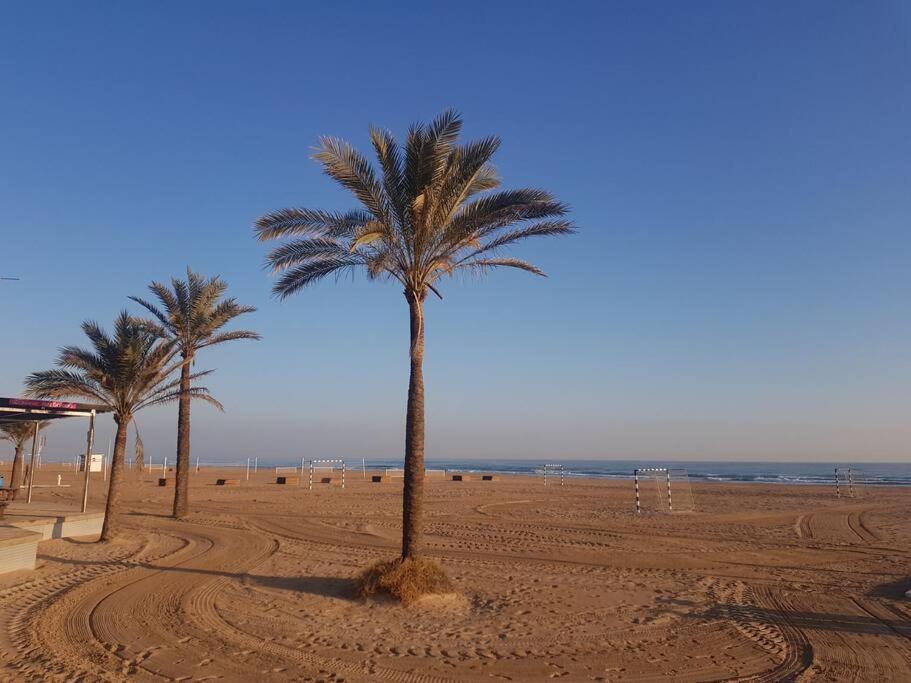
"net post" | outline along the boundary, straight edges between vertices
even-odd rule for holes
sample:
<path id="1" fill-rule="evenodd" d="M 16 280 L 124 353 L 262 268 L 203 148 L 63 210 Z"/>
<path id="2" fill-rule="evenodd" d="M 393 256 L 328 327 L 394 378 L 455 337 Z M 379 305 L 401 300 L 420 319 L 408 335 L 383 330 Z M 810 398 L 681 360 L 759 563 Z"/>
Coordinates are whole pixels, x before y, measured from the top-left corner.
<path id="1" fill-rule="evenodd" d="M 301 459 L 300 474 L 300 476 L 298 481 L 298 485 L 301 486 L 304 472 L 305 463 L 305 459 L 303 456 Z"/>
<path id="2" fill-rule="evenodd" d="M 561 487 L 564 486 L 564 482 L 565 470 L 563 466 L 561 465 L 560 469 L 561 479 L 560 478 L 561 483 Z"/>
<path id="3" fill-rule="evenodd" d="M 93 410 L 90 415 L 89 422 L 89 427 L 87 435 L 87 444 L 86 448 L 84 480 L 82 508 L 82 512 L 87 512 L 88 495 L 90 475 L 90 465 L 91 451 L 93 451 L 95 411 Z"/>
<path id="4" fill-rule="evenodd" d="M 546 488 L 547 484 L 547 472 L 548 468 L 546 464 L 544 467 L 544 485 Z"/>
<path id="5" fill-rule="evenodd" d="M 665 469 L 666 475 L 667 488 L 668 500 L 668 507 L 669 511 L 673 511 L 672 505 L 671 488 L 670 469 Z"/>
<path id="6" fill-rule="evenodd" d="M 840 497 L 839 471 L 839 468 L 835 467 L 835 481 L 836 497 Z"/>
<path id="7" fill-rule="evenodd" d="M 32 444 L 32 449 L 28 477 L 27 503 L 31 503 L 32 499 L 32 494 L 35 466 L 38 447 L 39 431 L 39 423 L 36 419 L 34 423 L 34 428 Z"/>
<path id="8" fill-rule="evenodd" d="M 847 473 L 848 471 L 849 494 L 850 497 L 855 497 L 854 487 L 853 484 L 853 480 L 852 469 L 848 467 Z"/>
<path id="9" fill-rule="evenodd" d="M 639 480 L 639 469 L 637 468 L 634 470 L 636 511 L 637 515 L 641 513 L 640 495 Z"/>
<path id="10" fill-rule="evenodd" d="M 312 491 L 313 485 L 313 477 L 314 467 L 313 460 L 311 460 L 309 464 L 309 491 L 313 492 Z"/>
<path id="11" fill-rule="evenodd" d="M 346 464 L 343 459 L 342 464 L 342 488 L 344 491 L 345 487 L 346 465 Z"/>

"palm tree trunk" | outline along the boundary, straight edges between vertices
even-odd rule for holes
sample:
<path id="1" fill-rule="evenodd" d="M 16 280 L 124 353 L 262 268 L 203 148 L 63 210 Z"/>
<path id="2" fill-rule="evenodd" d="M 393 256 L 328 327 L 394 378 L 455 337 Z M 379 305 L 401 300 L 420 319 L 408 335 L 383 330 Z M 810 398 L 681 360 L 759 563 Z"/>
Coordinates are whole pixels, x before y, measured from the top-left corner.
<path id="1" fill-rule="evenodd" d="M 424 339 L 423 303 L 426 293 L 406 292 L 410 313 L 410 377 L 408 393 L 406 420 L 403 504 L 403 526 L 402 559 L 413 559 L 419 557 L 422 538 L 422 518 L 424 479 L 425 416 L 423 370 Z"/>
<path id="2" fill-rule="evenodd" d="M 109 541 L 117 535 L 118 523 L 115 517 L 121 492 L 121 484 L 124 472 L 124 462 L 127 443 L 128 428 L 132 417 L 115 416 L 117 427 L 113 452 L 104 521 L 100 541 Z M 90 467 L 90 457 L 85 467 Z"/>
<path id="3" fill-rule="evenodd" d="M 181 393 L 179 401 L 178 416 L 177 457 L 175 481 L 175 490 L 172 517 L 177 518 L 185 517 L 189 513 L 188 494 L 190 459 L 190 380 L 192 357 L 188 357 L 181 368 L 180 389 Z"/>
<path id="4" fill-rule="evenodd" d="M 15 452 L 9 487 L 14 490 L 18 490 L 21 484 L 22 476 L 23 454 L 24 444 L 17 443 L 15 446 Z"/>

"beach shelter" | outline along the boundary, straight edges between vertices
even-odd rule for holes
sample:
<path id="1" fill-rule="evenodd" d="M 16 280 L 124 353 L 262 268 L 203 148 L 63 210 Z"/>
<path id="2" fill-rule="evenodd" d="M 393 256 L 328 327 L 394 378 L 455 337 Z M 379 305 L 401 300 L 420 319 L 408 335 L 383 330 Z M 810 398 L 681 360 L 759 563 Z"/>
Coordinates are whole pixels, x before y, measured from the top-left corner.
<path id="1" fill-rule="evenodd" d="M 53 401 L 17 398 L 0 398 L 0 424 L 17 422 L 34 423 L 35 430 L 29 469 L 27 502 L 31 503 L 35 462 L 37 451 L 39 423 L 54 420 L 73 417 L 83 417 L 89 420 L 85 461 L 89 464 L 94 441 L 95 418 L 97 414 L 111 412 L 107 406 L 60 401 Z M 86 512 L 87 507 L 90 467 L 85 466 L 82 512 Z"/>

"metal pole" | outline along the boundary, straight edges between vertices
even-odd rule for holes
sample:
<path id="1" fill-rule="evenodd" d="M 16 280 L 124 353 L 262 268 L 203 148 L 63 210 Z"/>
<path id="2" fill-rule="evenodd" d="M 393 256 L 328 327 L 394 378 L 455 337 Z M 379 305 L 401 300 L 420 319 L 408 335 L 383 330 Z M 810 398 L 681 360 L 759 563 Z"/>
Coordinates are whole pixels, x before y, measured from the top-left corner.
<path id="1" fill-rule="evenodd" d="M 89 429 L 87 436 L 87 445 L 84 465 L 84 486 L 82 508 L 82 512 L 86 512 L 87 508 L 90 473 L 90 464 L 91 452 L 93 448 L 94 438 L 94 433 L 95 411 L 93 410 L 90 415 Z"/>
<path id="2" fill-rule="evenodd" d="M 836 497 L 840 497 L 839 474 L 839 470 L 836 466 L 835 471 L 835 479 Z"/>
<path id="3" fill-rule="evenodd" d="M 256 456 L 254 460 L 254 475 L 257 473 L 258 469 L 258 456 Z"/>
<path id="4" fill-rule="evenodd" d="M 313 475 L 314 467 L 312 459 L 310 462 L 309 471 L 309 489 L 312 493 L 313 481 Z"/>
<path id="5" fill-rule="evenodd" d="M 638 474 L 639 472 L 638 468 L 634 470 L 635 489 L 636 503 L 636 510 L 637 514 L 641 514 L 640 493 L 639 482 L 639 478 Z"/>
<path id="6" fill-rule="evenodd" d="M 28 481 L 27 503 L 31 503 L 35 465 L 38 447 L 39 422 L 37 420 L 34 425 L 33 439 Z"/>
<path id="7" fill-rule="evenodd" d="M 167 478 L 167 457 L 165 456 L 163 460 L 162 471 L 162 478 Z"/>
<path id="8" fill-rule="evenodd" d="M 672 510 L 671 485 L 670 470 L 666 470 L 666 476 L 668 497 L 668 501 L 669 511 L 673 511 Z"/>
<path id="9" fill-rule="evenodd" d="M 545 463 L 544 470 L 544 485 L 546 488 L 547 484 L 547 474 L 548 468 L 546 464 Z"/>
<path id="10" fill-rule="evenodd" d="M 345 489 L 345 482 L 346 468 L 346 464 L 343 460 L 342 465 L 342 489 Z"/>
<path id="11" fill-rule="evenodd" d="M 363 477 L 366 481 L 366 471 L 365 458 L 362 458 Z"/>
<path id="12" fill-rule="evenodd" d="M 305 460 L 304 456 L 301 459 L 300 473 L 299 480 L 299 486 L 301 486 L 304 472 Z"/>
<path id="13" fill-rule="evenodd" d="M 197 456 L 196 462 L 196 466 L 195 470 L 198 474 L 200 466 L 199 457 L 200 456 Z"/>
<path id="14" fill-rule="evenodd" d="M 561 478 L 561 487 L 564 486 L 564 482 L 565 470 L 563 466 L 562 465 L 560 470 Z"/>
<path id="15" fill-rule="evenodd" d="M 855 497 L 853 482 L 852 468 L 848 468 L 847 473 L 848 471 L 849 494 L 851 498 Z"/>
<path id="16" fill-rule="evenodd" d="M 246 480 L 249 481 L 250 460 L 250 458 L 247 458 L 246 469 Z"/>

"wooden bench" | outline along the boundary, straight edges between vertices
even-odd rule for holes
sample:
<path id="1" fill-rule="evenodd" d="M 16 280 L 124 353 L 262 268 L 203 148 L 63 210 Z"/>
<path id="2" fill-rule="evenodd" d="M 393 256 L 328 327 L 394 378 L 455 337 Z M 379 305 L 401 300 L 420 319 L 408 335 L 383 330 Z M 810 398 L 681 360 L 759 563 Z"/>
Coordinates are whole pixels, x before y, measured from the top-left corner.
<path id="1" fill-rule="evenodd" d="M 494 481 L 498 480 L 499 477 L 495 475 L 482 475 L 482 481 Z"/>
<path id="2" fill-rule="evenodd" d="M 300 480 L 299 476 L 280 476 L 276 478 L 276 484 L 283 485 L 289 485 L 293 484 L 295 485 L 299 484 Z"/>
<path id="3" fill-rule="evenodd" d="M 241 481 L 238 479 L 216 479 L 216 486 L 221 486 L 238 485 Z"/>
<path id="4" fill-rule="evenodd" d="M 461 482 L 463 481 L 467 481 L 471 479 L 470 475 L 462 474 L 456 474 L 452 475 L 452 481 L 457 481 Z"/>
<path id="5" fill-rule="evenodd" d="M 383 483 L 388 482 L 388 478 L 384 475 L 372 475 L 371 478 L 371 482 L 374 483 Z"/>
<path id="6" fill-rule="evenodd" d="M 160 487 L 164 487 L 175 484 L 174 483 L 174 479 L 163 478 L 159 478 L 158 481 L 158 486 Z"/>
<path id="7" fill-rule="evenodd" d="M 0 519 L 2 519 L 6 508 L 15 499 L 19 489 L 7 488 L 0 488 Z"/>

